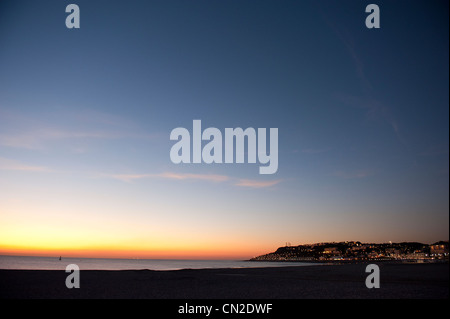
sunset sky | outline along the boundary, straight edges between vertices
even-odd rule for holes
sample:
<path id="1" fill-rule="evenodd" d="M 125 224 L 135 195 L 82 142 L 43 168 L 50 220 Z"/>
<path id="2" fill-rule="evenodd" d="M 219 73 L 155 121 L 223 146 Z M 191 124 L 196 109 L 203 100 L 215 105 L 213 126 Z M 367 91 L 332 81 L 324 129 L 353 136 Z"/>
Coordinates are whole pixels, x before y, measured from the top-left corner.
<path id="1" fill-rule="evenodd" d="M 397 242 L 404 241 L 435 242 L 449 238 L 449 30 L 448 1 L 241 1 L 171 0 L 149 1 L 34 1 L 1 1 L 0 6 L 0 254 L 23 255 L 140 258 L 247 258 L 273 251 L 288 242 L 293 245 L 329 241 Z M 168 153 L 175 142 L 169 139 L 172 128 L 184 127 L 191 131 L 194 119 L 201 119 L 203 128 L 278 128 L 278 173 L 271 175 L 259 175 L 259 164 L 173 164 Z M 376 2 L 381 10 L 381 29 L 366 29 L 366 5 Z M 76 3 L 81 9 L 80 29 L 66 29 L 66 5 Z"/>

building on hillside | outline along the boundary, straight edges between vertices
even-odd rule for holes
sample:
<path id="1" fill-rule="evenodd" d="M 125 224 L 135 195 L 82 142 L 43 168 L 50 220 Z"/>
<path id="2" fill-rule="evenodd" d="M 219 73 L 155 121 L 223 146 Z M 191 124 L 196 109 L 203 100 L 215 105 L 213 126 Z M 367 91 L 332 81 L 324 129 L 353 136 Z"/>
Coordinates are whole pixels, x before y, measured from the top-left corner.
<path id="1" fill-rule="evenodd" d="M 445 257 L 449 255 L 449 243 L 447 242 L 438 242 L 430 246 L 430 255 L 434 257 Z"/>

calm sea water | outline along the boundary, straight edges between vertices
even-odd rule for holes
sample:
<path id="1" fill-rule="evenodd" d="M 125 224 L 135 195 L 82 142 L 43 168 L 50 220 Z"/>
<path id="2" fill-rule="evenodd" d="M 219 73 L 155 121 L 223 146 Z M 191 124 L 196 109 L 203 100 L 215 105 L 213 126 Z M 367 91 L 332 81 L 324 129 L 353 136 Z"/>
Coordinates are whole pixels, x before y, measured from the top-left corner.
<path id="1" fill-rule="evenodd" d="M 127 270 L 138 269 L 161 270 L 195 269 L 216 268 L 243 268 L 266 267 L 295 266 L 303 266 L 314 265 L 313 263 L 291 262 L 252 262 L 240 260 L 184 260 L 162 259 L 123 259 L 67 258 L 51 257 L 17 256 L 0 256 L 0 269 L 14 269 L 57 270 L 65 270 L 66 266 L 70 264 L 75 264 L 79 266 L 80 270 Z"/>

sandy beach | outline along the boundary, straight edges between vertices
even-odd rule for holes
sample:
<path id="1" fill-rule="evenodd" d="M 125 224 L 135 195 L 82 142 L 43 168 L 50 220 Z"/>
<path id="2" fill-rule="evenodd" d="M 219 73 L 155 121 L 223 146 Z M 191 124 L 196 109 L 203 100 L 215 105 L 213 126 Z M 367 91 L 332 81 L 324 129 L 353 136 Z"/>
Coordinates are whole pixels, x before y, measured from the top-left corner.
<path id="1" fill-rule="evenodd" d="M 86 299 L 111 298 L 141 299 L 253 299 L 347 299 L 359 298 L 368 299 L 408 299 L 449 298 L 449 264 L 409 264 L 379 263 L 381 288 L 377 289 L 369 289 L 364 285 L 368 273 L 365 273 L 366 264 L 321 265 L 317 266 L 233 269 L 192 269 L 172 271 L 133 270 L 113 271 L 81 270 L 80 289 L 68 289 L 65 285 L 65 280 L 68 274 L 63 271 L 43 270 L 0 270 L 0 298 L 4 299 L 79 298 Z"/>

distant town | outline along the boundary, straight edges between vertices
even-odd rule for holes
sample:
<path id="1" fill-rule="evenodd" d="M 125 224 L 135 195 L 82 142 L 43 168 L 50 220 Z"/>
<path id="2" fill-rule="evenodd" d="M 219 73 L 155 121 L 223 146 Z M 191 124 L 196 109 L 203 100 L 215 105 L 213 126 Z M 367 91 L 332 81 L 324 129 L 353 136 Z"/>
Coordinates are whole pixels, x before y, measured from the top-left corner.
<path id="1" fill-rule="evenodd" d="M 337 242 L 319 243 L 304 245 L 292 246 L 288 242 L 285 247 L 280 247 L 274 252 L 259 256 L 251 259 L 251 261 L 370 261 L 374 260 L 381 261 L 395 260 L 421 262 L 436 261 L 444 261 L 449 259 L 449 241 L 442 241 L 429 245 L 416 242 L 388 243 L 377 244 L 373 243 L 362 243 L 358 241 L 348 241 L 346 242 Z"/>

